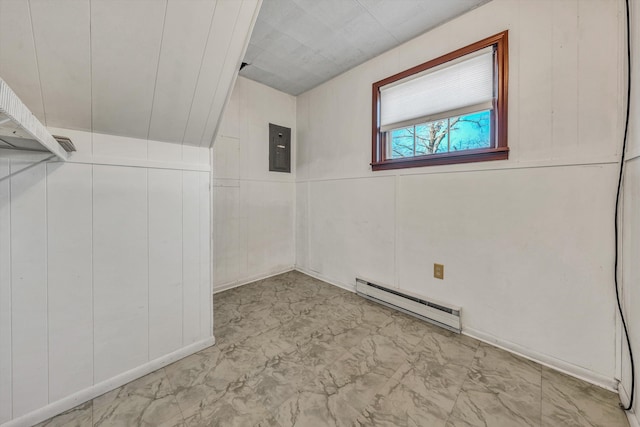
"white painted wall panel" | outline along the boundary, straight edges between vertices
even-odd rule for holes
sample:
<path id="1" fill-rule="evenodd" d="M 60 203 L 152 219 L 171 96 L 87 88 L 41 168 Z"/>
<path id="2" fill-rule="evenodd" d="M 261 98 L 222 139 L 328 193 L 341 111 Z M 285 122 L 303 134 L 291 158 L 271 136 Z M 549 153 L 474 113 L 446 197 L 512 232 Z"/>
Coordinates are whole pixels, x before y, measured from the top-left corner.
<path id="1" fill-rule="evenodd" d="M 94 351 L 95 364 L 94 379 L 98 382 L 145 363 L 148 359 L 148 312 L 149 308 L 147 202 L 147 170 L 140 168 L 93 166 L 94 182 L 93 208 L 94 216 L 94 308 L 95 312 Z"/>
<path id="2" fill-rule="evenodd" d="M 175 351 L 184 352 L 185 345 L 211 338 L 210 255 L 209 149 L 151 141 L 56 128 L 54 132 L 72 137 L 82 152 L 64 164 L 54 161 L 36 165 L 10 178 L 4 177 L 47 157 L 43 154 L 0 150 L 0 419 L 2 423 L 35 410 L 40 411 L 48 403 L 60 409 L 70 395 L 89 396 L 97 383 L 110 380 L 132 369 L 144 371 L 146 363 Z M 187 196 L 183 199 L 183 171 L 188 177 L 184 189 Z M 92 147 L 96 140 L 99 155 L 94 157 Z M 183 293 L 190 298 L 187 305 L 183 303 Z M 185 330 L 189 334 L 188 341 L 182 337 Z M 183 261 L 191 267 L 183 270 Z M 169 155 L 179 153 L 177 160 Z"/>
<path id="3" fill-rule="evenodd" d="M 132 2 L 125 0 L 92 0 L 91 5 L 91 46 L 93 131 L 102 133 L 140 138 L 146 138 L 148 134 L 165 14 L 166 2 L 151 0 L 140 0 Z"/>
<path id="4" fill-rule="evenodd" d="M 187 145 L 182 145 L 182 158 L 183 162 L 191 164 L 199 164 L 209 166 L 210 170 L 210 152 L 208 147 L 199 147 Z"/>
<path id="5" fill-rule="evenodd" d="M 637 261 L 640 256 L 640 159 L 638 155 L 640 151 L 640 87 L 635 82 L 640 79 L 640 56 L 632 54 L 631 71 L 631 108 L 628 147 L 628 160 L 625 167 L 622 226 L 622 245 L 621 294 L 635 360 L 638 360 L 640 337 L 640 312 L 637 308 L 640 304 L 640 267 Z M 622 337 L 621 342 L 620 360 L 622 379 L 619 390 L 623 403 L 628 403 L 630 390 L 631 376 L 628 351 L 626 341 Z M 630 2 L 630 20 L 632 24 L 630 33 L 632 46 L 640 46 L 640 27 L 633 24 L 640 21 L 640 8 L 637 2 Z M 640 403 L 640 398 L 636 387 L 634 406 L 634 413 L 630 414 L 630 420 L 635 418 L 636 424 L 640 423 L 640 412 L 637 408 Z M 635 382 L 637 388 L 640 383 L 640 373 L 636 363 Z"/>
<path id="6" fill-rule="evenodd" d="M 12 321 L 13 417 L 23 415 L 48 403 L 48 386 L 47 285 L 47 234 L 46 201 L 46 164 L 38 164 L 11 177 L 11 271 Z M 13 160 L 10 169 L 12 174 L 30 165 L 30 163 Z"/>
<path id="7" fill-rule="evenodd" d="M 216 139 L 217 140 L 212 149 L 213 151 L 213 163 L 212 167 L 216 179 L 239 179 L 240 171 L 240 165 L 239 161 L 240 151 L 240 139 L 222 136 Z"/>
<path id="8" fill-rule="evenodd" d="M 295 160 L 296 118 L 296 98 L 256 82 L 239 77 L 236 90 L 240 92 L 240 177 L 244 179 L 281 181 L 292 182 L 295 176 Z M 269 123 L 291 128 L 292 162 L 291 173 L 270 172 L 268 167 L 269 151 Z"/>
<path id="9" fill-rule="evenodd" d="M 307 149 L 309 177 L 347 177 L 360 176 L 369 172 L 371 157 L 370 148 L 371 144 L 370 127 L 366 130 L 355 124 L 370 122 L 371 83 L 376 80 L 371 80 L 369 76 L 362 76 L 348 72 L 337 79 L 329 82 L 326 91 L 312 91 L 308 93 L 309 99 L 309 145 Z M 343 87 L 353 88 L 353 91 L 344 91 Z M 369 111 L 364 111 L 363 107 L 368 105 Z M 365 88 L 364 81 L 370 82 Z"/>
<path id="10" fill-rule="evenodd" d="M 148 153 L 148 140 L 137 138 L 119 137 L 101 133 L 92 133 L 92 140 L 93 154 L 94 158 L 99 158 L 103 157 L 121 160 L 128 159 L 147 159 Z"/>
<path id="11" fill-rule="evenodd" d="M 170 162 L 174 163 L 177 161 L 181 161 L 183 157 L 183 146 L 179 144 L 155 141 L 148 141 L 147 146 L 147 156 L 148 160 L 156 162 Z"/>
<path id="12" fill-rule="evenodd" d="M 395 177 L 382 177 L 373 179 L 360 179 L 313 182 L 309 183 L 309 269 L 341 283 L 353 284 L 356 276 L 372 278 L 388 285 L 394 285 L 394 235 L 396 222 L 394 209 L 395 189 Z"/>
<path id="13" fill-rule="evenodd" d="M 215 261 L 213 265 L 213 274 L 214 284 L 221 285 L 232 283 L 242 278 L 241 263 L 246 266 L 246 252 L 240 252 L 240 191 L 239 184 L 235 185 L 217 185 L 213 187 L 213 225 L 214 229 L 213 238 L 213 257 Z"/>
<path id="14" fill-rule="evenodd" d="M 212 101 L 220 84 L 218 80 L 212 80 L 206 77 L 212 75 L 220 75 L 223 69 L 227 52 L 233 36 L 233 32 L 238 14 L 242 5 L 242 1 L 218 1 L 215 10 L 208 41 L 201 67 L 194 97 L 192 103 L 192 110 L 188 120 L 183 141 L 186 144 L 200 146 L 211 109 Z"/>
<path id="15" fill-rule="evenodd" d="M 183 345 L 187 345 L 197 341 L 200 333 L 200 232 L 199 228 L 200 220 L 200 210 L 199 177 L 197 172 L 191 171 L 183 171 L 183 251 L 182 255 L 183 259 Z"/>
<path id="16" fill-rule="evenodd" d="M 219 135 L 222 136 L 234 138 L 240 138 L 240 90 L 237 88 L 242 78 L 238 78 L 230 96 L 228 106 L 224 109 Z"/>
<path id="17" fill-rule="evenodd" d="M 636 158 L 627 162 L 626 166 L 624 196 L 623 230 L 622 285 L 623 305 L 633 347 L 634 355 L 637 361 L 637 344 L 640 339 L 640 315 L 637 308 L 640 303 L 640 271 L 637 260 L 640 255 L 640 158 Z M 621 388 L 625 390 L 624 403 L 628 403 L 628 396 L 630 392 L 631 373 L 626 339 L 622 338 L 621 364 L 622 380 Z M 636 131 L 632 134 L 633 146 L 640 147 L 640 136 L 637 132 L 640 128 L 640 117 L 636 114 L 633 127 Z M 636 370 L 636 388 L 640 375 Z M 635 404 L 637 404 L 640 400 L 636 397 Z"/>
<path id="18" fill-rule="evenodd" d="M 578 30 L 579 37 L 578 70 L 589 70 L 578 74 L 578 131 L 579 150 L 593 157 L 619 152 L 619 142 L 622 138 L 621 117 L 623 103 L 620 102 L 621 74 L 615 65 L 625 63 L 620 59 L 621 23 L 622 12 L 618 13 L 618 9 L 623 3 L 604 0 L 585 1 L 578 2 L 579 25 Z M 608 29 L 594 31 L 594 28 Z M 598 56 L 592 53 L 598 51 Z"/>
<path id="19" fill-rule="evenodd" d="M 210 174 L 200 172 L 198 175 L 199 183 L 198 187 L 199 193 L 199 247 L 200 251 L 199 264 L 199 287 L 200 291 L 199 304 L 200 319 L 199 340 L 213 335 L 212 304 L 211 255 L 212 238 L 211 227 L 212 220 L 211 209 L 210 186 Z"/>
<path id="20" fill-rule="evenodd" d="M 295 201 L 296 205 L 295 212 L 295 220 L 296 224 L 295 229 L 296 266 L 306 270 L 309 269 L 309 216 L 309 182 L 303 182 L 301 183 L 296 183 L 296 194 Z"/>
<path id="21" fill-rule="evenodd" d="M 594 372 L 612 372 L 613 320 L 614 303 L 609 285 L 612 274 L 610 258 L 602 255 L 612 253 L 611 210 L 592 209 L 594 199 L 613 207 L 614 166 L 575 167 L 406 176 L 401 178 L 398 203 L 398 250 L 396 255 L 399 287 L 463 307 L 463 326 L 486 331 L 512 342 L 520 342 L 526 337 L 528 346 L 543 354 L 549 354 Z M 445 281 L 433 278 L 432 269 L 435 262 L 445 264 Z M 601 319 L 589 324 L 589 334 L 581 333 L 590 318 Z M 594 341 L 604 345 L 591 346 Z"/>
<path id="22" fill-rule="evenodd" d="M 28 1 L 0 0 L 0 76 L 14 91 L 40 121 L 46 124 L 46 120 L 40 86 L 40 79 L 29 10 L 30 6 Z"/>
<path id="23" fill-rule="evenodd" d="M 227 54 L 224 65 L 219 75 L 218 86 L 212 100 L 209 114 L 202 139 L 200 145 L 209 147 L 213 144 L 216 130 L 218 129 L 224 108 L 231 93 L 242 60 L 241 56 Z M 228 52 L 243 52 L 249 41 L 251 35 L 247 33 L 247 28 L 252 28 L 254 21 L 257 17 L 258 12 L 257 8 L 262 0 L 242 0 L 242 2 L 235 25 L 232 39 L 228 46 Z"/>
<path id="24" fill-rule="evenodd" d="M 10 180 L 6 178 L 9 174 L 9 160 L 0 158 L 0 285 L 0 423 L 10 420 L 12 416 L 12 341 L 11 336 L 12 332 L 11 305 L 12 300 L 11 291 L 11 227 L 10 208 Z"/>
<path id="25" fill-rule="evenodd" d="M 381 268 L 371 278 L 462 306 L 465 328 L 501 343 L 609 386 L 613 383 L 615 359 L 611 254 L 612 236 L 611 223 L 616 155 L 620 139 L 622 86 L 620 82 L 621 3 L 606 0 L 562 1 L 494 0 L 357 67 L 297 97 L 298 185 L 308 185 L 309 213 L 297 215 L 296 237 L 308 234 L 309 249 L 297 243 L 296 260 L 330 280 L 348 286 L 369 266 L 358 261 L 372 247 L 386 253 L 390 244 L 397 250 L 375 265 Z M 509 29 L 509 160 L 378 172 L 371 172 L 371 83 L 506 29 Z M 381 185 L 380 191 L 364 191 L 371 198 L 380 198 L 393 208 L 374 218 L 381 232 L 355 233 L 353 224 L 370 222 L 371 200 L 358 200 L 362 189 L 351 182 L 379 182 L 396 177 L 396 190 Z M 431 280 L 433 262 L 445 263 L 445 282 Z M 378 241 L 378 235 L 391 236 L 391 241 Z"/>
<path id="26" fill-rule="evenodd" d="M 296 141 L 303 140 L 308 141 L 312 136 L 310 130 L 309 95 L 301 95 L 296 98 Z M 308 179 L 309 175 L 309 166 L 311 162 L 310 155 L 310 144 L 307 143 L 303 145 L 296 144 L 295 167 L 295 178 L 299 181 Z"/>
<path id="27" fill-rule="evenodd" d="M 578 37 L 579 17 L 578 0 L 569 0 L 560 2 L 553 2 L 553 9 L 551 13 L 553 19 L 551 71 L 555 77 L 551 81 L 551 89 L 553 94 L 552 107 L 552 124 L 551 132 L 555 146 L 554 151 L 569 152 L 578 150 L 578 137 L 579 133 L 578 124 L 578 112 L 575 101 L 579 94 L 578 81 L 575 77 L 575 70 L 578 69 L 579 49 Z M 564 158 L 565 154 L 555 155 Z"/>
<path id="28" fill-rule="evenodd" d="M 154 359 L 174 351 L 182 346 L 182 317 L 183 313 L 182 294 L 182 193 L 182 171 L 152 169 L 148 171 L 149 187 L 148 199 L 149 203 L 149 358 Z"/>
<path id="29" fill-rule="evenodd" d="M 294 266 L 295 242 L 294 233 L 295 209 L 296 98 L 245 78 L 239 77 L 231 97 L 231 102 L 221 125 L 221 132 L 213 147 L 213 230 L 213 287 L 218 290 L 257 279 L 290 269 Z M 269 172 L 268 167 L 268 154 L 269 123 L 290 127 L 292 131 L 292 173 Z"/>
<path id="30" fill-rule="evenodd" d="M 552 131 L 552 122 L 553 85 L 549 82 L 554 82 L 551 64 L 552 54 L 553 20 L 549 18 L 553 11 L 553 0 L 541 0 L 540 2 L 520 2 L 520 50 L 529 53 L 520 57 L 519 70 L 521 79 L 519 104 L 520 114 L 520 138 L 519 145 L 520 155 L 535 160 L 548 159 L 553 155 L 551 149 L 554 143 Z M 515 83 L 511 79 L 511 87 Z"/>
<path id="31" fill-rule="evenodd" d="M 31 11 L 34 36 L 44 105 L 47 113 L 47 126 L 60 126 L 89 131 L 91 130 L 91 86 L 90 5 L 88 0 L 65 0 L 59 1 L 35 0 L 29 2 Z"/>
<path id="32" fill-rule="evenodd" d="M 242 227 L 247 230 L 247 265 L 246 274 L 250 277 L 255 277 L 268 273 L 276 273 L 291 267 L 294 254 L 294 237 L 293 233 L 294 215 L 294 183 L 285 184 L 272 182 L 246 181 L 241 181 L 241 208 L 247 215 Z"/>
<path id="33" fill-rule="evenodd" d="M 230 93 L 261 2 L 257 0 L 91 0 L 30 1 L 0 0 L 0 74 L 42 122 L 51 126 L 84 130 L 136 138 L 147 138 L 181 144 L 185 141 L 192 145 L 210 147 L 213 133 L 220 123 L 224 106 Z"/>
<path id="34" fill-rule="evenodd" d="M 168 141 L 181 141 L 184 134 L 186 124 L 191 110 L 191 106 L 210 29 L 213 15 L 217 2 L 208 0 L 192 0 L 188 1 L 172 0 L 167 2 L 167 12 L 162 39 L 162 47 L 158 64 L 157 79 L 148 138 L 155 140 Z"/>
<path id="35" fill-rule="evenodd" d="M 92 165 L 54 163 L 47 165 L 47 207 L 48 227 L 47 240 L 48 262 L 48 299 L 49 351 L 48 355 L 49 377 L 49 401 L 55 401 L 93 384 L 93 330 L 92 233 L 93 229 L 92 182 Z"/>

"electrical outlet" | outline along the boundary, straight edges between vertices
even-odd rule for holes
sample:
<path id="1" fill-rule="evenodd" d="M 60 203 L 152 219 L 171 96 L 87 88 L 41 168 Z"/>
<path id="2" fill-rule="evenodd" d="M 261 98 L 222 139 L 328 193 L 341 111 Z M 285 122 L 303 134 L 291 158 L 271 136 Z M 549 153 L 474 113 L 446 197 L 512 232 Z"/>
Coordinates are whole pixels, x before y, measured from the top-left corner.
<path id="1" fill-rule="evenodd" d="M 434 278 L 440 279 L 444 279 L 444 266 L 445 265 L 441 264 L 434 263 L 434 274 L 433 272 Z"/>

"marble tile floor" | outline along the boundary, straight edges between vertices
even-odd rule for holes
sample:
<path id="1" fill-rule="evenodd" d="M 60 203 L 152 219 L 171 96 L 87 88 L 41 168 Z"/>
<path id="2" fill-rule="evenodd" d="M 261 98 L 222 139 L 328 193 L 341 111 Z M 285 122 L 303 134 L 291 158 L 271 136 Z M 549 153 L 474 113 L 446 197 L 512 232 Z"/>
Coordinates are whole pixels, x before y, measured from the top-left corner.
<path id="1" fill-rule="evenodd" d="M 214 295 L 214 321 L 217 344 L 46 421 L 39 426 L 259 426 L 268 427 L 371 426 L 628 426 L 625 415 L 619 408 L 616 394 L 564 375 L 465 336 L 452 333 L 366 300 L 356 295 L 297 272 L 283 274 Z"/>

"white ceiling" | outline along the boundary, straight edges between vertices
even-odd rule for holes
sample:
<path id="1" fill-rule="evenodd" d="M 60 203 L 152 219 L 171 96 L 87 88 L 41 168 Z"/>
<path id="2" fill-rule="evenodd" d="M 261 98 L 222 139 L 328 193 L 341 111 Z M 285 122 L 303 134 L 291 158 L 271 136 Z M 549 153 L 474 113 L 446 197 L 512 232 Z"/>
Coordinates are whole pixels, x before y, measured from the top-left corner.
<path id="1" fill-rule="evenodd" d="M 39 119 L 47 126 L 84 130 L 102 133 L 204 146 L 210 145 L 239 66 L 260 1 L 253 0 L 0 0 L 0 75 Z"/>
<path id="2" fill-rule="evenodd" d="M 264 0 L 244 60 L 250 64 L 239 73 L 244 76 L 290 94 L 297 95 L 310 89 L 329 79 L 362 63 L 490 0 Z"/>

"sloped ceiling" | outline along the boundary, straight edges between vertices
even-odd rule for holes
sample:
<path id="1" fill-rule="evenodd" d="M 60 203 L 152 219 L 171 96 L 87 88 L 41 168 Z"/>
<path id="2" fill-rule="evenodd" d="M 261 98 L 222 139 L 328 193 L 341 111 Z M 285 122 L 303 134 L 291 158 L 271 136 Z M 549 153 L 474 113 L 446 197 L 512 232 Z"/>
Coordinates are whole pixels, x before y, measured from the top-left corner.
<path id="1" fill-rule="evenodd" d="M 0 75 L 43 123 L 50 126 L 209 147 L 236 75 L 262 0 L 0 0 Z"/>
<path id="2" fill-rule="evenodd" d="M 244 59 L 249 65 L 241 71 L 241 75 L 293 95 L 298 95 L 368 60 L 490 0 L 264 0 Z"/>

